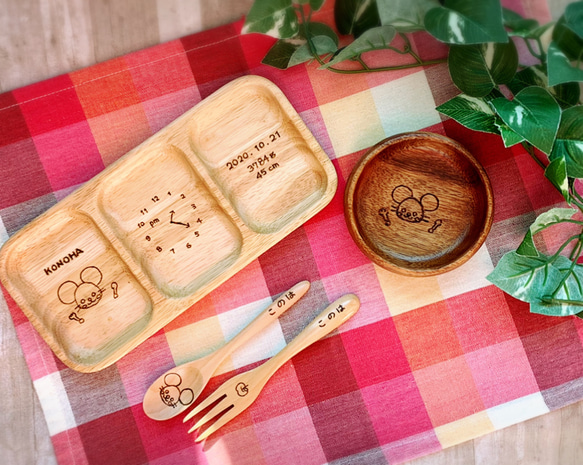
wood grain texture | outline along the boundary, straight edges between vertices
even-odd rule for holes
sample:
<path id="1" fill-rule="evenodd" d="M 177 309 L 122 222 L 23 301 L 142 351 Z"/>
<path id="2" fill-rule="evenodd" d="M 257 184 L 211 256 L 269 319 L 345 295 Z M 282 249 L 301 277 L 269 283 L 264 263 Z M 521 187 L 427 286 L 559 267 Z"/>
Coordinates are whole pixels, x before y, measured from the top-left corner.
<path id="1" fill-rule="evenodd" d="M 66 365 L 80 372 L 94 372 L 106 368 L 166 325 L 180 314 L 277 243 L 327 205 L 336 193 L 337 177 L 332 163 L 280 89 L 267 79 L 257 76 L 244 76 L 226 85 L 141 144 L 11 237 L 0 251 L 0 279 L 38 332 Z"/>
<path id="2" fill-rule="evenodd" d="M 345 215 L 350 234 L 363 253 L 378 265 L 390 271 L 410 276 L 423 277 L 444 273 L 461 265 L 471 258 L 484 242 L 492 224 L 494 203 L 491 186 L 485 170 L 469 152 L 457 142 L 442 135 L 419 131 L 392 136 L 378 143 L 365 153 L 353 170 L 347 182 L 344 200 Z"/>
<path id="3" fill-rule="evenodd" d="M 96 49 L 103 60 L 150 45 L 156 40 L 165 41 L 235 20 L 248 10 L 253 0 L 156 0 L 154 11 L 134 13 L 149 16 L 155 14 L 157 24 L 151 29 L 142 27 L 132 32 L 132 45 L 135 49 L 123 49 L 110 41 L 100 31 L 122 27 L 122 22 L 103 13 L 113 14 L 110 3 L 119 3 L 117 11 L 123 11 L 121 4 L 131 5 L 136 3 L 132 0 L 51 0 L 0 0 L 0 70 L 0 91 L 5 91 L 93 64 L 97 61 Z M 409 465 L 578 465 L 583 455 L 583 402 L 581 402 L 425 457 L 409 462 Z M 6 392 L 0 411 L 0 455 L 3 463 L 15 465 L 46 464 L 56 463 L 47 427 L 17 340 L 11 318 L 4 302 L 0 298 L 0 362 L 3 368 L 3 386 Z M 548 0 L 554 18 L 558 17 L 570 0 Z M 125 18 L 125 24 L 136 24 L 135 20 Z M 116 30 L 118 36 L 127 32 Z"/>

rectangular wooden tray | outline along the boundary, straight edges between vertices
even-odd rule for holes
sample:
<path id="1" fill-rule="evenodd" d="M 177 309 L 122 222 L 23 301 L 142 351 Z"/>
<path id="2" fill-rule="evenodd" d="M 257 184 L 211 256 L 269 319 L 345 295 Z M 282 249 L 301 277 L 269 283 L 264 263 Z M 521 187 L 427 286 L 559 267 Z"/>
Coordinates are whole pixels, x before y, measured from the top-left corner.
<path id="1" fill-rule="evenodd" d="M 0 251 L 0 280 L 53 351 L 68 367 L 83 372 L 95 372 L 112 364 L 309 219 L 329 203 L 337 189 L 337 177 L 331 162 L 284 95 L 272 82 L 257 76 L 248 76 L 232 81 L 147 140 L 11 237 Z"/>

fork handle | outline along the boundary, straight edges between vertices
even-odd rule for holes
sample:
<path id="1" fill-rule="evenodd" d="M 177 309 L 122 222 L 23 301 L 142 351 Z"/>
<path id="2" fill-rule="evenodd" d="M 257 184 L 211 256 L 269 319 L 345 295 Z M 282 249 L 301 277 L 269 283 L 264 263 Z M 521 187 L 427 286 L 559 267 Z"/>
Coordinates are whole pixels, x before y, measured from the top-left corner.
<path id="1" fill-rule="evenodd" d="M 287 345 L 277 354 L 270 359 L 261 366 L 262 371 L 266 376 L 265 381 L 271 377 L 280 367 L 301 351 L 328 334 L 341 325 L 354 315 L 358 310 L 360 306 L 360 302 L 357 296 L 353 294 L 346 294 L 335 301 L 328 306 L 305 328 Z"/>

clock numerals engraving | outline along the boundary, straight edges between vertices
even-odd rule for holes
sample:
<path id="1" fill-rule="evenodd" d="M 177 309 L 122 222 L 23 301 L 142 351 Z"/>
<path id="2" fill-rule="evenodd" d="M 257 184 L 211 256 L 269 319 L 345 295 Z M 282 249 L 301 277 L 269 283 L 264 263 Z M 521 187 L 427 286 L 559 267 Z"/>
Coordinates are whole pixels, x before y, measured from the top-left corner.
<path id="1" fill-rule="evenodd" d="M 145 207 L 139 210 L 142 219 L 137 224 L 138 230 L 142 229 L 148 232 L 143 238 L 158 253 L 167 253 L 175 255 L 193 249 L 195 239 L 201 236 L 200 227 L 205 221 L 199 214 L 193 217 L 193 212 L 198 210 L 198 206 L 182 192 L 178 193 L 168 189 L 164 195 L 154 195 L 149 199 L 157 206 L 149 208 Z M 177 234 L 180 239 L 170 243 L 167 238 L 177 238 Z"/>

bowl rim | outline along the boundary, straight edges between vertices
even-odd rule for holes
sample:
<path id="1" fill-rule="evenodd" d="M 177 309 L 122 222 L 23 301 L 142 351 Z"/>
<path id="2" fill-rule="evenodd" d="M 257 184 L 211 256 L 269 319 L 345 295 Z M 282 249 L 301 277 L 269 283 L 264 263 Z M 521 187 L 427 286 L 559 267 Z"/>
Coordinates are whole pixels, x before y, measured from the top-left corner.
<path id="1" fill-rule="evenodd" d="M 471 153 L 458 142 L 444 135 L 427 131 L 413 131 L 400 133 L 387 137 L 371 147 L 367 151 L 355 165 L 346 183 L 344 198 L 344 211 L 346 224 L 352 238 L 361 251 L 376 264 L 385 269 L 402 275 L 420 277 L 432 276 L 445 273 L 454 269 L 467 262 L 481 247 L 485 241 L 492 227 L 494 211 L 494 201 L 491 183 L 485 169 Z M 366 166 L 380 153 L 390 146 L 400 141 L 410 139 L 433 139 L 452 146 L 468 160 L 478 175 L 485 191 L 486 209 L 483 223 L 480 228 L 477 238 L 464 253 L 454 260 L 437 267 L 431 267 L 415 269 L 402 267 L 380 257 L 368 244 L 359 231 L 354 210 L 354 194 L 362 173 Z"/>

